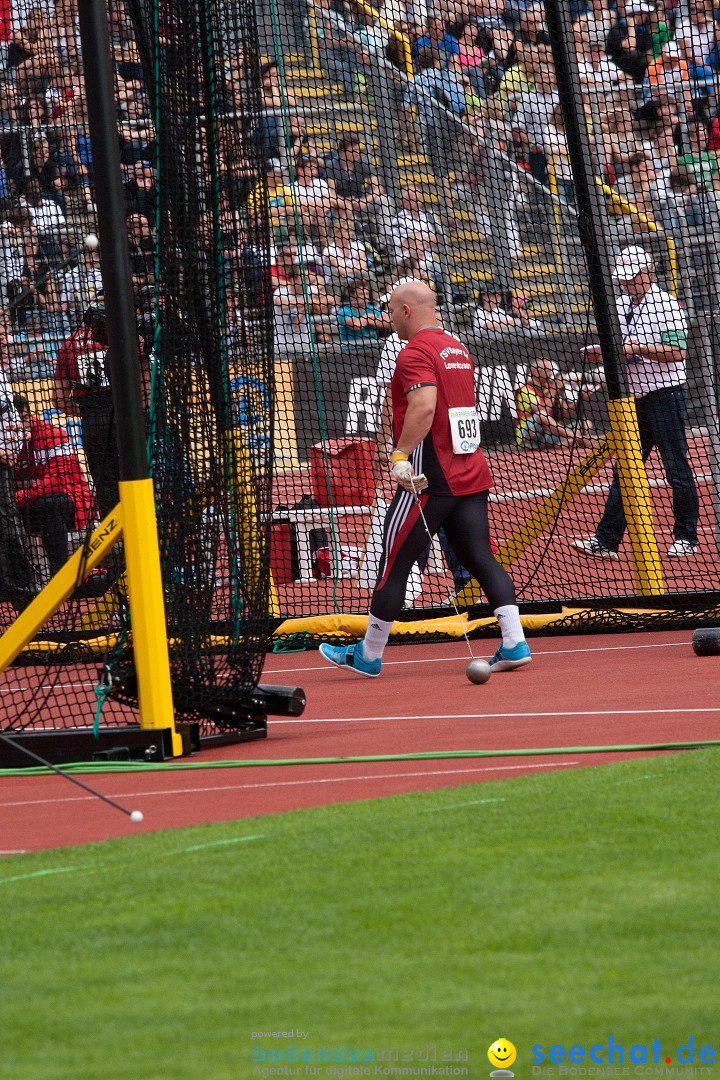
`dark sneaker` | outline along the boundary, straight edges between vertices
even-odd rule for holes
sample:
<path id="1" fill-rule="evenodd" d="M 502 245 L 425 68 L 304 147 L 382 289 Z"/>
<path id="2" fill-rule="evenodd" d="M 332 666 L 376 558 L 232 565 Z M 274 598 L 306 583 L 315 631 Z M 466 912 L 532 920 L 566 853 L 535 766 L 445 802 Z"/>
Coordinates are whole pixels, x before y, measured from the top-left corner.
<path id="1" fill-rule="evenodd" d="M 363 658 L 361 643 L 345 647 L 335 647 L 323 642 L 318 649 L 324 659 L 335 666 L 352 670 L 366 677 L 377 677 L 381 672 L 382 663 L 380 659 L 368 661 Z"/>
<path id="2" fill-rule="evenodd" d="M 513 670 L 529 664 L 532 659 L 529 647 L 526 641 L 522 641 L 512 648 L 507 648 L 501 645 L 489 661 L 491 667 L 493 672 L 499 672 Z"/>

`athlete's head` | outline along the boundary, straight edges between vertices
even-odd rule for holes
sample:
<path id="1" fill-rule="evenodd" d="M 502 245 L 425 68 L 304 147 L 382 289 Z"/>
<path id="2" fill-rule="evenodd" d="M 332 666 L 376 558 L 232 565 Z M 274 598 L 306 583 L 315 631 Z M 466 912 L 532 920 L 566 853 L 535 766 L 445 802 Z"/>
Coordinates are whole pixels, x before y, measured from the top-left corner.
<path id="1" fill-rule="evenodd" d="M 402 340 L 410 341 L 421 328 L 439 324 L 436 309 L 436 295 L 424 281 L 412 279 L 397 285 L 389 295 L 388 308 L 394 330 Z"/>

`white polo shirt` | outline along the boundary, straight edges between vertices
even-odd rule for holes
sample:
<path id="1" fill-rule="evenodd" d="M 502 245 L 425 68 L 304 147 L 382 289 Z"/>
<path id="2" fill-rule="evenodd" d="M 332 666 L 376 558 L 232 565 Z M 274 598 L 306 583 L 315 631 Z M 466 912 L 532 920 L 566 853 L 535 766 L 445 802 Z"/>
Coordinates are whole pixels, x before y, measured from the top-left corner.
<path id="1" fill-rule="evenodd" d="M 382 350 L 376 373 L 376 377 L 377 381 L 380 385 L 389 387 L 394 373 L 398 355 L 406 343 L 395 332 L 387 338 Z"/>
<path id="2" fill-rule="evenodd" d="M 687 318 L 677 299 L 654 283 L 638 306 L 634 307 L 626 293 L 616 299 L 623 340 L 630 339 L 642 345 L 670 345 L 686 350 L 688 334 Z M 686 361 L 662 362 L 637 355 L 627 361 L 628 388 L 633 397 L 640 398 L 655 390 L 686 384 Z"/>

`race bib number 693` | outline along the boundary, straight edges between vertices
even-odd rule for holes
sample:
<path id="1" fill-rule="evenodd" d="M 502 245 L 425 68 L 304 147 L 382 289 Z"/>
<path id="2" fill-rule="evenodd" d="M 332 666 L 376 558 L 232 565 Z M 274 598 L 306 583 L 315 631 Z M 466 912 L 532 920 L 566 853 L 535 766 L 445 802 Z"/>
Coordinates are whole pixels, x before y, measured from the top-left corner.
<path id="1" fill-rule="evenodd" d="M 453 450 L 453 454 L 472 454 L 479 448 L 481 442 L 480 416 L 474 407 L 459 407 L 448 410 Z"/>

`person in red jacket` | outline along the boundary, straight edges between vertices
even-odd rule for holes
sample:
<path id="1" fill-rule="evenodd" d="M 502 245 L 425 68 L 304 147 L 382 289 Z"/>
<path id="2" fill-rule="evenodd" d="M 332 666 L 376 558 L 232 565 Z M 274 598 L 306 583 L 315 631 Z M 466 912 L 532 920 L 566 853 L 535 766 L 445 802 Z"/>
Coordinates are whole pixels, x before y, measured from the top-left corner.
<path id="1" fill-rule="evenodd" d="M 68 556 L 68 530 L 86 528 L 93 515 L 93 496 L 77 455 L 66 432 L 61 428 L 31 414 L 28 399 L 21 395 L 14 395 L 14 404 L 22 422 L 25 438 L 16 462 L 15 472 L 17 485 L 16 499 L 21 512 L 26 520 L 29 533 L 41 536 L 46 552 L 52 576 L 64 565 Z"/>

